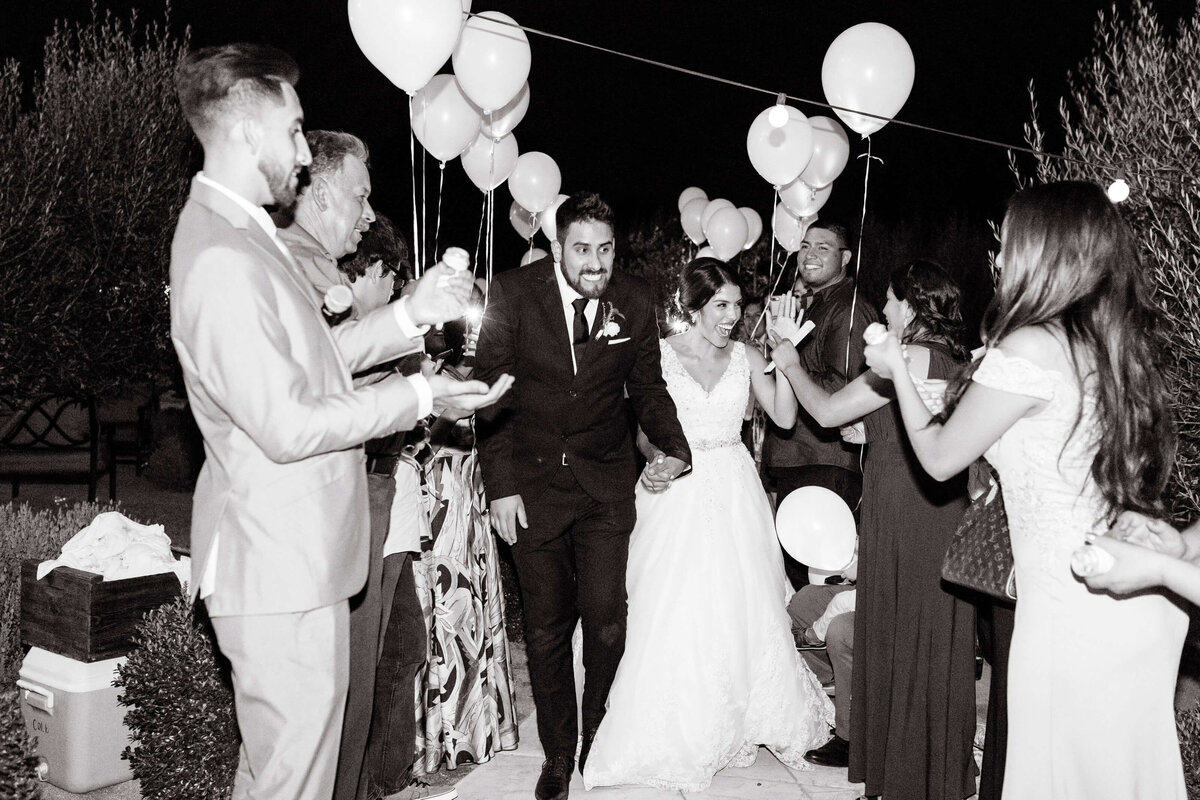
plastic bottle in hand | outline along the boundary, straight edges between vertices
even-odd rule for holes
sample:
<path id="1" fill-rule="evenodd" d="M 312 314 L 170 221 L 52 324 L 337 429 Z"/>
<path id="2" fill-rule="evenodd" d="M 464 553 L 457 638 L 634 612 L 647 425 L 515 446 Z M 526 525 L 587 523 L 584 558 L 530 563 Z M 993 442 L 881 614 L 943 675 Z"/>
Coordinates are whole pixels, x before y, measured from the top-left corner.
<path id="1" fill-rule="evenodd" d="M 863 337 L 866 344 L 871 345 L 876 345 L 883 342 L 887 338 L 888 330 L 886 326 L 877 322 L 873 322 L 864 329 Z"/>
<path id="2" fill-rule="evenodd" d="M 353 295 L 350 289 L 343 285 L 339 284 L 330 287 L 325 293 L 321 309 L 322 314 L 329 326 L 334 327 L 349 317 L 353 301 Z"/>
<path id="3" fill-rule="evenodd" d="M 466 250 L 458 247 L 450 247 L 445 250 L 440 263 L 448 267 L 458 273 L 468 269 L 470 265 L 470 257 Z M 444 288 L 448 283 L 451 278 L 447 274 L 440 277 L 438 282 L 439 286 Z"/>

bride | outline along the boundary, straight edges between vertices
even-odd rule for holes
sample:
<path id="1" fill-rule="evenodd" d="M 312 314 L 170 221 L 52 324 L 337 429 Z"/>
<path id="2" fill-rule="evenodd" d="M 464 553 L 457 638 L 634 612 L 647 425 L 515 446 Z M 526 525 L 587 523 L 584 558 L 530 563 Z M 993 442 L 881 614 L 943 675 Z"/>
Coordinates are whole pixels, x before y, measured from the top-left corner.
<path id="1" fill-rule="evenodd" d="M 770 507 L 751 458 L 739 436 L 750 390 L 769 416 L 783 428 L 794 424 L 797 402 L 787 382 L 764 374 L 765 360 L 759 352 L 729 338 L 741 315 L 742 293 L 735 276 L 718 260 L 702 257 L 686 265 L 680 280 L 679 301 L 692 322 L 689 330 L 660 342 L 663 374 L 693 453 L 693 471 L 659 494 L 637 487 L 637 522 L 631 537 L 627 575 L 629 607 L 626 649 L 608 698 L 608 711 L 580 764 L 586 787 L 636 783 L 694 792 L 706 788 L 716 772 L 728 766 L 749 767 L 763 744 L 788 766 L 808 770 L 802 754 L 828 740 L 833 717 L 832 705 L 795 649 L 785 608 L 789 593 Z M 650 453 L 650 444 L 639 435 L 639 446 Z"/>

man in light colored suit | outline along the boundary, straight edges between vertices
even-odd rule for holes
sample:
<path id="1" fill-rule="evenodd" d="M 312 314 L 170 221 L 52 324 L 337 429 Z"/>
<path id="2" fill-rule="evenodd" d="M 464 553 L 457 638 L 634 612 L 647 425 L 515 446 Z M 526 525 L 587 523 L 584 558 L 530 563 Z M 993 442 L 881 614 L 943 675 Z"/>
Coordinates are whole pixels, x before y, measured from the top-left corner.
<path id="1" fill-rule="evenodd" d="M 331 796 L 347 681 L 348 598 L 362 587 L 367 571 L 367 502 L 362 441 L 411 426 L 438 403 L 471 409 L 493 402 L 512 382 L 501 378 L 490 391 L 482 383 L 391 376 L 368 387 L 354 388 L 350 373 L 418 348 L 422 327 L 459 316 L 470 290 L 469 276 L 454 278 L 448 270 L 431 269 L 407 303 L 399 303 L 332 330 L 322 321 L 319 298 L 279 239 L 262 205 L 294 203 L 299 172 L 311 158 L 302 131 L 303 114 L 294 87 L 299 72 L 290 56 L 267 46 L 243 44 L 197 50 L 186 57 L 175 76 L 182 108 L 204 150 L 204 169 L 195 178 L 174 236 L 171 266 L 171 328 L 192 411 L 204 437 L 206 460 L 195 490 L 192 527 L 193 591 L 205 599 L 222 653 L 231 661 L 242 748 L 233 797 L 327 800 Z"/>

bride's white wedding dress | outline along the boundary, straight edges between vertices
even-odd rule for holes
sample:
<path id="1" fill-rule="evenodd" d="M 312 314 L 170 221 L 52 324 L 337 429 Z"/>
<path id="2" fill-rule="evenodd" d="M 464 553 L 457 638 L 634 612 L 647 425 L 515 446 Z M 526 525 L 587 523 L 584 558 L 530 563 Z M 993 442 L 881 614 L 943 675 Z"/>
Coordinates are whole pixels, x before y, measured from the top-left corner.
<path id="1" fill-rule="evenodd" d="M 629 607 L 626 649 L 608 698 L 608 710 L 595 739 L 584 772 L 585 787 L 634 783 L 692 791 L 706 788 L 716 772 L 728 766 L 750 766 L 762 744 L 789 766 L 808 769 L 803 753 L 829 740 L 834 707 L 796 651 L 785 606 L 791 592 L 785 577 L 773 516 L 752 459 L 739 437 L 749 391 L 749 367 L 743 343 L 733 343 L 729 366 L 711 392 L 707 392 L 686 372 L 669 343 L 661 342 L 663 375 L 692 450 L 693 470 L 661 495 L 636 488 L 637 522 L 631 537 L 627 576 Z"/>

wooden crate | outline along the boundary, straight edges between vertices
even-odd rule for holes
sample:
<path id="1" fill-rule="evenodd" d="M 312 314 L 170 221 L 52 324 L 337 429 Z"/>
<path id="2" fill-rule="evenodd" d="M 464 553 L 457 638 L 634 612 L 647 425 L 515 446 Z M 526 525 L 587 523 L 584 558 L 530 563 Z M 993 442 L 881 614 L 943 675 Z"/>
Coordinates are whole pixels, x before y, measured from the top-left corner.
<path id="1" fill-rule="evenodd" d="M 66 567 L 55 568 L 41 580 L 36 580 L 37 560 L 27 560 L 21 566 L 21 639 L 24 644 L 40 647 L 82 662 L 91 662 L 123 656 L 132 650 L 134 632 L 146 613 L 179 596 L 182 589 L 174 573 L 169 573 L 105 582 L 101 575 Z"/>

